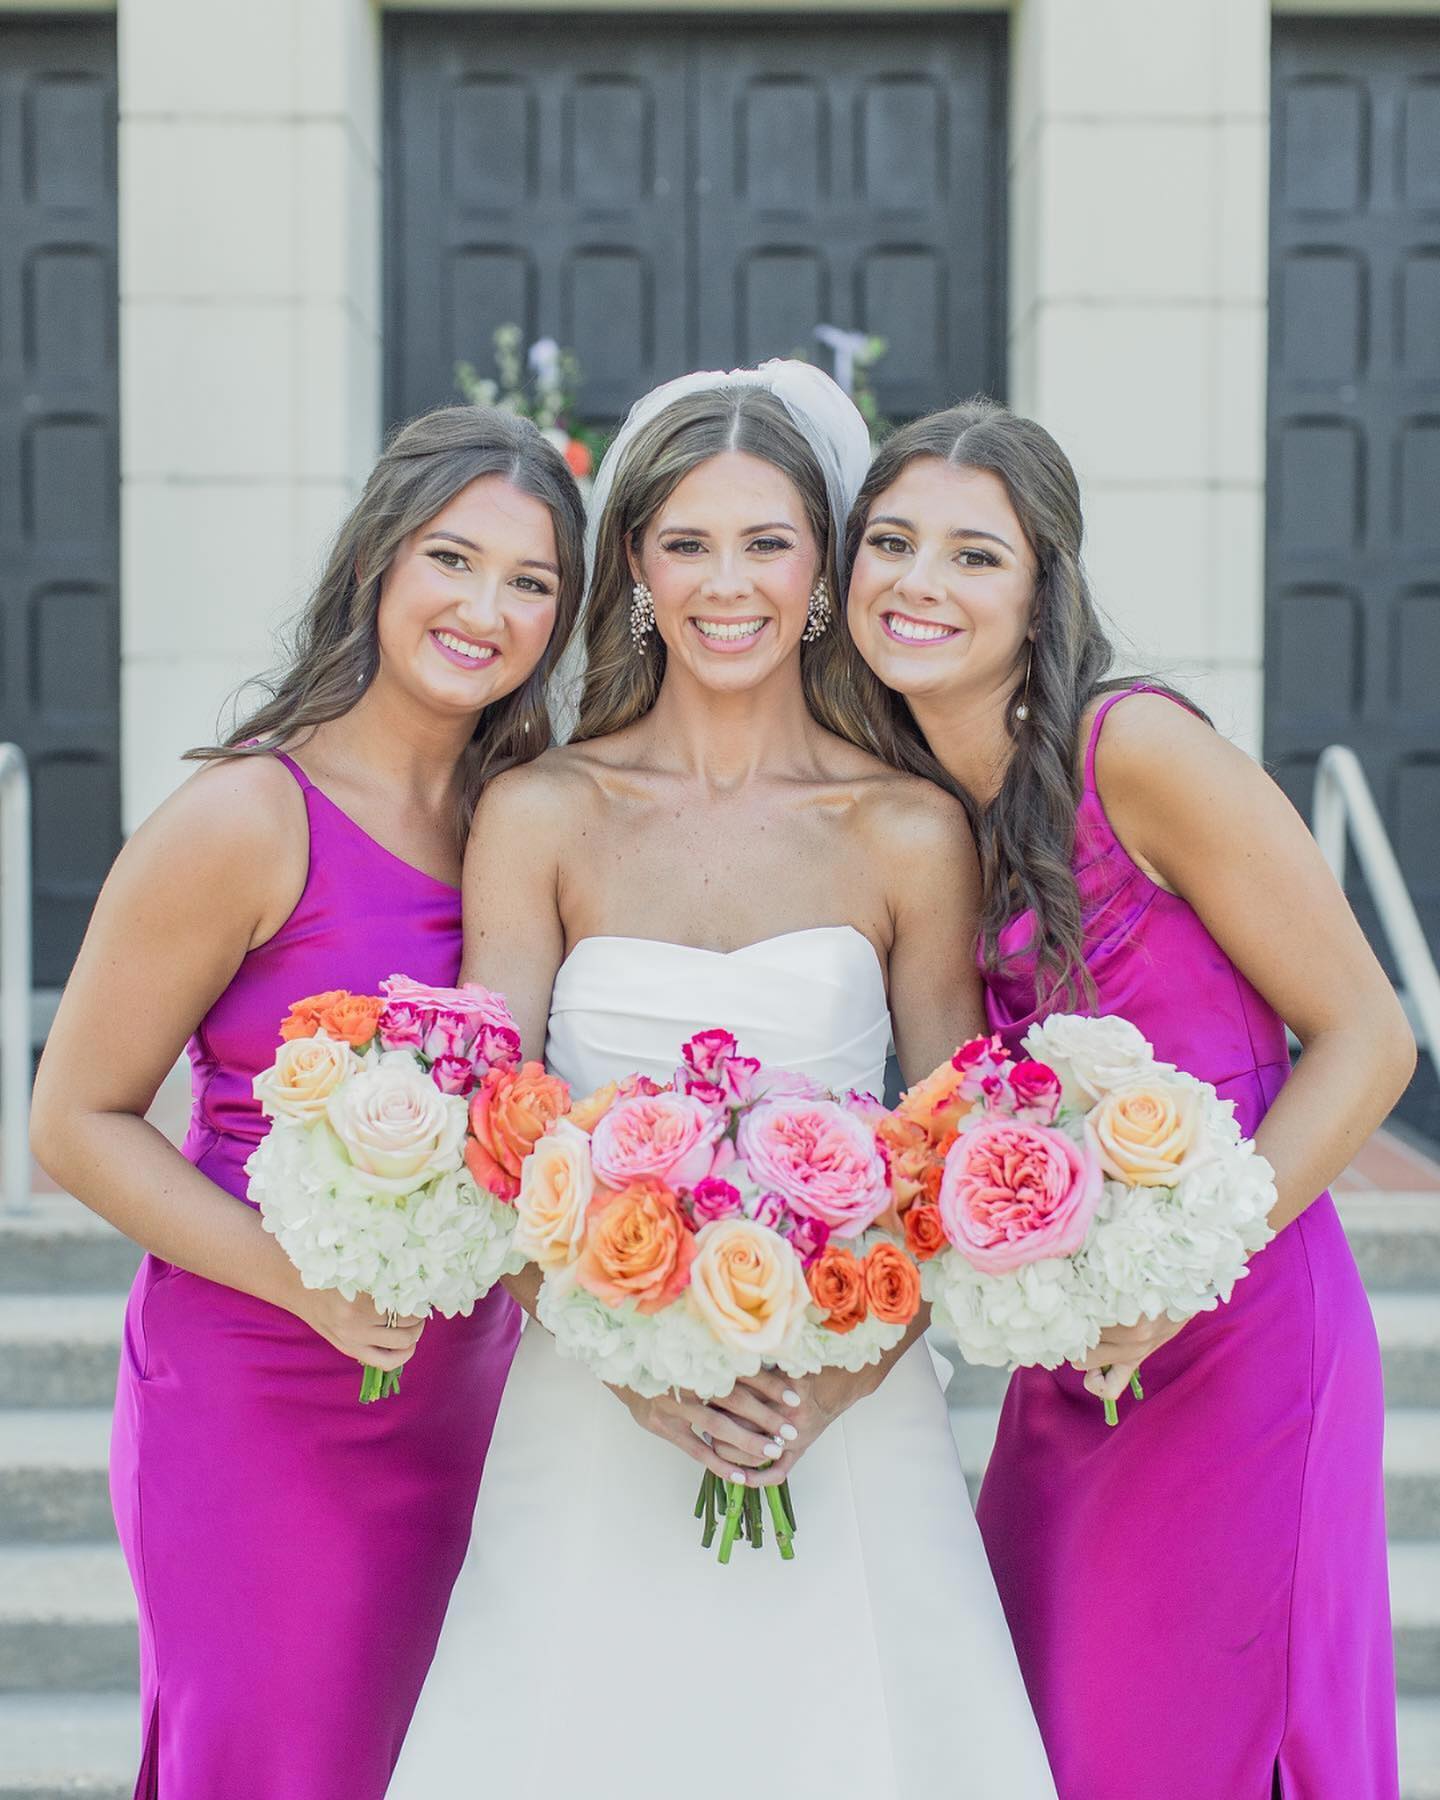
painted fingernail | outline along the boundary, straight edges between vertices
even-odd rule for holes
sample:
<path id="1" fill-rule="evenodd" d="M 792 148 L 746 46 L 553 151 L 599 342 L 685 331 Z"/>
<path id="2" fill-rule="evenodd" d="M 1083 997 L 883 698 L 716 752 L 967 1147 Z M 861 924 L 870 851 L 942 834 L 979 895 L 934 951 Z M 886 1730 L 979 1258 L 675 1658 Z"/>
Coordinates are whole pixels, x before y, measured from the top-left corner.
<path id="1" fill-rule="evenodd" d="M 780 1436 L 791 1441 L 795 1440 L 798 1436 L 798 1429 L 788 1422 L 781 1425 L 780 1430 Z"/>
<path id="2" fill-rule="evenodd" d="M 728 1479 L 733 1483 L 744 1485 L 746 1482 L 746 1474 L 742 1471 L 733 1469 L 729 1472 Z"/>
<path id="3" fill-rule="evenodd" d="M 772 1460 L 777 1459 L 783 1454 L 783 1445 L 778 1441 L 766 1442 L 764 1448 L 765 1452 Z"/>
<path id="4" fill-rule="evenodd" d="M 782 1399 L 785 1404 L 793 1407 L 799 1405 L 801 1398 L 799 1394 L 792 1389 L 786 1388 L 782 1394 Z"/>

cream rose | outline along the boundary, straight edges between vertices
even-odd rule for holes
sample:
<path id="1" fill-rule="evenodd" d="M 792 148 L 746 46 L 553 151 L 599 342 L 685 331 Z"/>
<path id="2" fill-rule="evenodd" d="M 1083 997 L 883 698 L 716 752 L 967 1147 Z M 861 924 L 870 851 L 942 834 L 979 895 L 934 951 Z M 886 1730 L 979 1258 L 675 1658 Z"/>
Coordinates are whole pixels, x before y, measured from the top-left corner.
<path id="1" fill-rule="evenodd" d="M 804 1317 L 810 1296 L 800 1260 L 782 1237 L 769 1228 L 741 1217 L 708 1223 L 696 1236 L 696 1255 L 690 1271 L 689 1304 L 722 1344 L 764 1358 L 776 1356 Z"/>
<path id="2" fill-rule="evenodd" d="M 573 1262 L 579 1253 L 584 1236 L 586 1211 L 595 1191 L 588 1135 L 562 1117 L 541 1137 L 522 1165 L 515 1204 L 518 1219 L 513 1248 L 544 1270 L 559 1269 Z"/>
<path id="3" fill-rule="evenodd" d="M 1204 1154 L 1199 1138 L 1201 1093 L 1192 1082 L 1155 1072 L 1107 1094 L 1088 1117 L 1086 1130 L 1097 1151 L 1105 1174 L 1130 1186 L 1173 1186 Z"/>
<path id="4" fill-rule="evenodd" d="M 350 1045 L 320 1033 L 313 1037 L 292 1039 L 281 1044 L 272 1066 L 253 1079 L 253 1092 L 266 1115 L 310 1122 L 325 1114 L 327 1101 L 344 1080 L 361 1066 Z"/>
<path id="5" fill-rule="evenodd" d="M 464 1099 L 442 1093 L 408 1051 L 387 1053 L 331 1094 L 326 1104 L 326 1116 L 345 1153 L 356 1185 L 376 1195 L 401 1198 L 435 1176 L 459 1167 L 465 1135 L 467 1109 Z"/>

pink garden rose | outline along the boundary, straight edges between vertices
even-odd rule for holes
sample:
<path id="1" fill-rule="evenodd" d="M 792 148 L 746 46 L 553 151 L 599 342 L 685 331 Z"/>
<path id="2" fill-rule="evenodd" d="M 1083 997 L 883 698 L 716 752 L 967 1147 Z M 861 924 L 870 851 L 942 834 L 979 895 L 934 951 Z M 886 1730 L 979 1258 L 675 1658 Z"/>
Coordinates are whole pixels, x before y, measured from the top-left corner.
<path id="1" fill-rule="evenodd" d="M 1080 1147 L 1059 1131 L 1018 1121 L 986 1119 L 959 1137 L 946 1156 L 938 1203 L 947 1238 L 972 1266 L 984 1273 L 1003 1274 L 1044 1258 L 1071 1255 L 1082 1247 L 1101 1195 L 1102 1175 L 1096 1154 L 1088 1145 Z"/>
<path id="2" fill-rule="evenodd" d="M 1057 1074 L 1046 1065 L 1035 1061 L 1026 1060 L 1016 1063 L 1009 1076 L 1009 1083 L 1014 1102 L 1014 1116 L 1024 1122 L 1047 1126 L 1053 1123 L 1058 1113 L 1062 1096 L 1062 1085 Z"/>
<path id="3" fill-rule="evenodd" d="M 802 1101 L 828 1099 L 828 1090 L 813 1078 L 798 1071 L 791 1071 L 762 1066 L 753 1082 L 751 1098 L 755 1100 L 780 1101 Z"/>
<path id="4" fill-rule="evenodd" d="M 890 1204 L 891 1194 L 886 1169 L 872 1127 L 833 1101 L 807 1100 L 770 1100 L 756 1106 L 741 1119 L 737 1135 L 738 1149 L 758 1186 L 778 1192 L 797 1215 L 822 1220 L 836 1237 L 857 1237 Z"/>
<path id="5" fill-rule="evenodd" d="M 712 1173 L 717 1143 L 727 1126 L 727 1114 L 688 1095 L 666 1092 L 619 1099 L 596 1125 L 592 1137 L 592 1160 L 598 1182 L 617 1191 L 638 1180 L 653 1179 L 673 1190 L 692 1189 Z"/>

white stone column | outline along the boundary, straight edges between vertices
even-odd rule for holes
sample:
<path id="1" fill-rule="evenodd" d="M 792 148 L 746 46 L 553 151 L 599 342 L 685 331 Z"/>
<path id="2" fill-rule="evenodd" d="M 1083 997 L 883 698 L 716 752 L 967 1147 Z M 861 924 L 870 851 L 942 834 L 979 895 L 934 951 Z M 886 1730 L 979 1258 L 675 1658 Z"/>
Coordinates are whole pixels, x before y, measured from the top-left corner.
<path id="1" fill-rule="evenodd" d="M 1259 746 L 1262 655 L 1270 8 L 1263 0 L 1019 0 L 1012 37 L 1010 366 L 1012 403 L 1049 427 L 1076 462 L 1086 505 L 1090 570 L 1098 599 L 1121 639 L 1125 666 L 1168 672 L 1214 712 L 1218 724 L 1254 752 Z"/>
<path id="2" fill-rule="evenodd" d="M 122 529 L 122 749 L 125 828 L 130 829 L 187 773 L 178 753 L 213 736 L 220 707 L 240 681 L 272 665 L 272 629 L 305 597 L 329 534 L 373 461 L 380 434 L 380 186 L 379 13 L 369 0 L 119 0 L 119 176 Z"/>

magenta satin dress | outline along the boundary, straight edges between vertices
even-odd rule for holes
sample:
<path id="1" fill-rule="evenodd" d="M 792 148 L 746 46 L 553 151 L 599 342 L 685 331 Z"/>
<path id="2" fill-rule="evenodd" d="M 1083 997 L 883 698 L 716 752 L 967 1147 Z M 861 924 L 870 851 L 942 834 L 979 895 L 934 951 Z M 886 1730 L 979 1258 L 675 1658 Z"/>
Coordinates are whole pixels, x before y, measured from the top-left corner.
<path id="1" fill-rule="evenodd" d="M 1123 1395 L 1113 1431 L 1075 1371 L 1022 1370 L 1012 1378 L 978 1508 L 979 1521 L 1062 1800 L 1319 1800 L 1396 1800 L 1395 1677 L 1388 1601 L 1382 1461 L 1383 1399 L 1378 1341 L 1370 1309 L 1331 1197 L 1324 1193 L 1255 1258 L 1228 1305 L 1197 1317 L 1143 1365 L 1144 1402 Z M 1290 1073 L 1284 1026 L 1184 902 L 1148 880 L 1113 835 L 1095 787 L 1094 747 L 1115 695 L 1100 707 L 1087 749 L 1074 864 L 1086 920 L 1086 960 L 1098 994 L 1093 1011 L 1130 1019 L 1163 1057 L 1234 1099 L 1239 1126 L 1252 1134 Z M 1037 1015 L 1033 962 L 1023 956 L 988 984 L 988 1017 L 1012 1049 Z M 1024 952 L 1031 920 L 1024 914 L 1009 924 L 1001 946 Z"/>
<path id="2" fill-rule="evenodd" d="M 139 1599 L 144 1747 L 136 1800 L 381 1800 L 440 1631 L 450 1590 L 461 1565 L 494 1417 L 518 1335 L 519 1309 L 498 1289 L 467 1318 L 429 1321 L 396 1398 L 359 1405 L 360 1369 L 287 1311 L 146 1256 L 128 1302 L 112 1442 L 111 1485 L 117 1524 Z M 304 790 L 311 837 L 308 880 L 294 912 L 274 938 L 250 954 L 189 1043 L 195 1103 L 183 1154 L 229 1194 L 245 1197 L 244 1162 L 266 1128 L 250 1086 L 279 1045 L 278 1026 L 293 1000 L 331 987 L 371 993 L 392 972 L 447 986 L 456 980 L 462 936 L 459 892 L 385 851 L 282 756 Z"/>

